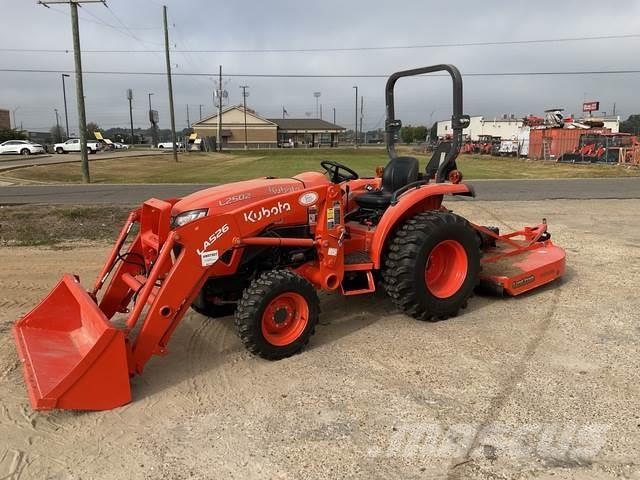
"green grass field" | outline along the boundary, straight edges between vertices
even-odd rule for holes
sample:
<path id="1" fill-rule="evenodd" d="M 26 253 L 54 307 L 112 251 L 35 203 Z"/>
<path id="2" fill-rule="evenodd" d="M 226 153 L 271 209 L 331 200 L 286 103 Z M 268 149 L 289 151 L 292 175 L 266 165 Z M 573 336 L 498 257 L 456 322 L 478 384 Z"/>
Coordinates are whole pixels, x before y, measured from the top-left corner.
<path id="1" fill-rule="evenodd" d="M 281 150 L 243 151 L 219 154 L 193 153 L 180 155 L 178 163 L 174 163 L 170 155 L 92 161 L 90 165 L 92 183 L 222 183 L 263 176 L 291 176 L 300 172 L 313 170 L 322 171 L 319 162 L 324 159 L 331 159 L 349 166 L 363 175 L 373 175 L 376 166 L 386 165 L 387 157 L 383 148 L 365 148 L 357 150 L 350 148 L 335 149 Z M 469 155 L 460 155 L 458 165 L 467 179 L 579 178 L 590 177 L 640 176 L 640 169 L 601 165 L 573 165 L 539 161 Z M 78 163 L 65 164 L 31 167 L 8 172 L 4 177 L 18 181 L 33 181 L 51 183 L 81 183 L 80 167 Z M 407 149 L 401 153 L 418 156 L 423 171 L 427 161 L 427 156 L 411 152 Z"/>

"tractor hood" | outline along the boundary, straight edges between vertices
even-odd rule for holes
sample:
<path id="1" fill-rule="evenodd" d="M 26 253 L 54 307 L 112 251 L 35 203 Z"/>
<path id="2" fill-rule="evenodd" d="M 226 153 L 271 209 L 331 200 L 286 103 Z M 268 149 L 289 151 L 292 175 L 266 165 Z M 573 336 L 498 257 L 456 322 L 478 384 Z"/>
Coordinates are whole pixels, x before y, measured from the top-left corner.
<path id="1" fill-rule="evenodd" d="M 242 206 L 271 197 L 296 191 L 300 191 L 307 187 L 302 180 L 293 178 L 262 178 L 226 184 L 205 189 L 194 193 L 183 198 L 174 205 L 172 211 L 172 216 L 191 210 L 208 208 L 210 213 L 222 214 Z"/>

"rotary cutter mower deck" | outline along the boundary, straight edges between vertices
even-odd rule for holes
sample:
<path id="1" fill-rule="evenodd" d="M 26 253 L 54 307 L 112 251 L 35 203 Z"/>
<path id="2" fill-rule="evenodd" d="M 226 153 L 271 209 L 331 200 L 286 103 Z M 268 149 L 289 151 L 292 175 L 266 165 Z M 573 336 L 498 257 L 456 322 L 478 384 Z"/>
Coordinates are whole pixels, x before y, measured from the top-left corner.
<path id="1" fill-rule="evenodd" d="M 330 161 L 320 163 L 328 175 L 310 171 L 291 178 L 263 178 L 209 188 L 181 199 L 149 200 L 131 214 L 91 291 L 85 291 L 77 277 L 67 273 L 40 305 L 16 322 L 13 330 L 32 407 L 36 409 L 110 409 L 131 401 L 130 376 L 141 374 L 150 357 L 167 353 L 169 340 L 189 307 L 213 318 L 233 313 L 239 337 L 250 351 L 267 359 L 280 359 L 299 352 L 313 335 L 319 314 L 317 290 L 325 290 L 347 295 L 367 294 L 382 287 L 401 311 L 420 320 L 441 320 L 458 314 L 478 285 L 515 296 L 558 278 L 564 272 L 565 252 L 551 242 L 545 222 L 503 235 L 495 228 L 476 225 L 446 209 L 442 203 L 444 195 L 474 196 L 471 186 L 464 184 L 455 162 L 469 117 L 462 114 L 462 80 L 458 70 L 448 64 L 393 73 L 386 84 L 388 165 L 375 177 L 363 178 L 347 166 Z M 453 138 L 436 149 L 423 174 L 415 158 L 397 155 L 394 146 L 401 125 L 394 113 L 394 85 L 399 78 L 439 71 L 448 72 L 453 80 Z"/>

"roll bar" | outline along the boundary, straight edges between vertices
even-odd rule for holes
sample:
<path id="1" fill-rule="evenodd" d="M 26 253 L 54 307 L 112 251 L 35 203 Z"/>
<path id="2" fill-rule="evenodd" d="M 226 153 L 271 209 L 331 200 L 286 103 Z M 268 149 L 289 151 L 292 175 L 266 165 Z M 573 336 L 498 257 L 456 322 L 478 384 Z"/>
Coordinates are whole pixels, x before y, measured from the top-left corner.
<path id="1" fill-rule="evenodd" d="M 396 120 L 395 116 L 394 95 L 394 87 L 399 78 L 413 76 L 442 71 L 446 71 L 452 77 L 453 91 L 453 104 L 452 127 L 453 132 L 452 145 L 443 163 L 439 166 L 436 176 L 436 183 L 445 182 L 444 173 L 448 165 L 455 160 L 458 155 L 462 142 L 462 131 L 470 124 L 470 117 L 462 113 L 463 98 L 462 77 L 460 72 L 455 66 L 448 64 L 437 65 L 413 69 L 393 73 L 387 80 L 385 90 L 386 111 L 385 136 L 387 152 L 391 160 L 398 158 L 395 149 L 395 144 L 399 137 L 400 130 L 402 125 L 400 120 Z"/>

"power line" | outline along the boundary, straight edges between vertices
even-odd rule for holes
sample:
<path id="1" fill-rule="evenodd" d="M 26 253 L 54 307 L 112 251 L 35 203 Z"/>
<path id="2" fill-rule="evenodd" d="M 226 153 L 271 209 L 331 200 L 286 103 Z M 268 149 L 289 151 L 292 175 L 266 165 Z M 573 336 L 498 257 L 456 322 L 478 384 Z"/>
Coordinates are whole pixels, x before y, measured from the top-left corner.
<path id="1" fill-rule="evenodd" d="M 446 43 L 386 46 L 341 47 L 335 48 L 310 48 L 288 49 L 284 48 L 272 49 L 177 49 L 171 50 L 177 53 L 305 53 L 338 52 L 374 51 L 395 50 L 472 47 L 491 46 L 541 44 L 574 42 L 583 41 L 608 40 L 640 38 L 640 33 L 626 34 L 554 38 L 517 40 Z M 163 53 L 163 50 L 89 49 L 82 53 L 95 53 L 132 54 Z M 67 53 L 68 49 L 0 48 L 1 52 L 40 53 Z M 116 26 L 101 22 L 103 25 L 120 30 Z"/>
<path id="2" fill-rule="evenodd" d="M 621 69 L 617 70 L 597 70 L 575 71 L 551 71 L 509 72 L 479 72 L 465 73 L 462 77 L 488 77 L 537 76 L 570 76 L 636 74 L 640 73 L 640 69 Z M 224 73 L 226 77 L 254 78 L 388 78 L 389 74 L 281 74 L 259 73 L 244 73 L 228 74 Z M 167 72 L 123 71 L 95 71 L 84 71 L 83 74 L 104 75 L 147 76 L 165 76 Z M 69 70 L 57 69 L 34 69 L 0 68 L 0 73 L 53 73 L 57 74 L 64 73 L 73 73 Z M 200 77 L 214 77 L 216 73 L 180 72 L 171 74 L 175 76 Z M 421 75 L 419 77 L 448 77 L 448 75 Z"/>

